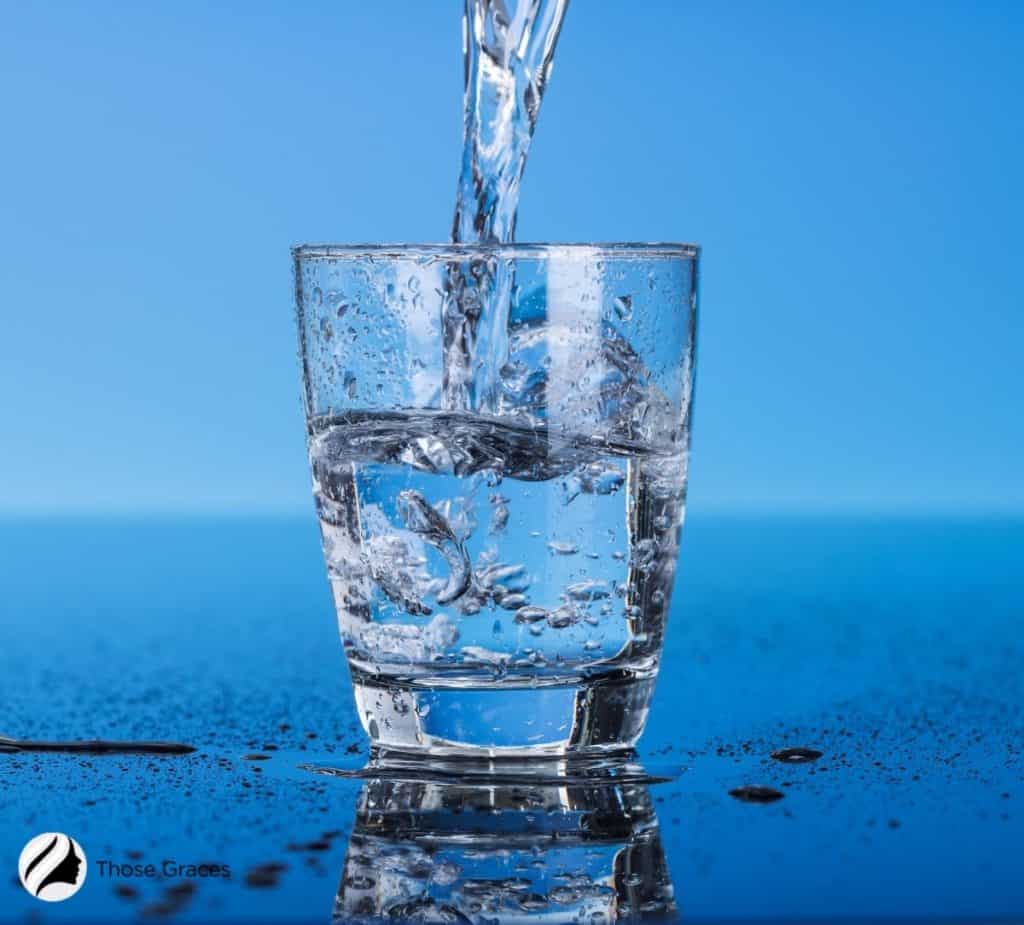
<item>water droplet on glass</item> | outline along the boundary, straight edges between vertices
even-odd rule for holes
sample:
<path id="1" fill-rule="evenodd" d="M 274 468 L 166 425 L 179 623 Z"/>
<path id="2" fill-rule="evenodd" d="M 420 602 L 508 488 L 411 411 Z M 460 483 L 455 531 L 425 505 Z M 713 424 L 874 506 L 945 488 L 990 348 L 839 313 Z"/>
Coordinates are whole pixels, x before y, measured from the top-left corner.
<path id="1" fill-rule="evenodd" d="M 640 539 L 634 549 L 631 561 L 633 566 L 642 572 L 646 572 L 651 570 L 657 560 L 657 556 L 660 546 L 657 540 L 650 538 Z"/>

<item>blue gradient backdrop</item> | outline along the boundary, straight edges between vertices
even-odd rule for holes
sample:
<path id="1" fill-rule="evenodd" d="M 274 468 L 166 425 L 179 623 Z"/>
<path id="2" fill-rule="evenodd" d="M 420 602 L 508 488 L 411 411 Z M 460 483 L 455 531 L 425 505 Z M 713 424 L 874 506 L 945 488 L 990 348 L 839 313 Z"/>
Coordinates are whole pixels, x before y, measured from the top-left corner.
<path id="1" fill-rule="evenodd" d="M 697 424 L 691 498 L 695 507 L 1009 511 L 1024 508 L 1021 243 L 1024 8 L 1020 3 L 710 4 L 577 0 L 570 10 L 524 188 L 519 234 L 522 240 L 692 239 L 705 246 Z M 309 511 L 289 287 L 288 245 L 301 241 L 440 240 L 448 231 L 460 144 L 460 3 L 217 4 L 8 3 L 0 32 L 0 288 L 4 324 L 0 344 L 0 509 L 4 511 Z"/>

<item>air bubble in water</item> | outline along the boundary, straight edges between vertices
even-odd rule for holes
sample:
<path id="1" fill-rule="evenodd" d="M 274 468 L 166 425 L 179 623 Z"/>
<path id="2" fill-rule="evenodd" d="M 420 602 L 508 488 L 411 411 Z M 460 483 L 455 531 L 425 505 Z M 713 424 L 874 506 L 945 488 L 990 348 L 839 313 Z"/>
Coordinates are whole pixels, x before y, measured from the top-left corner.
<path id="1" fill-rule="evenodd" d="M 471 568 L 468 556 L 448 520 L 424 498 L 420 492 L 408 489 L 398 493 L 396 505 L 408 528 L 419 535 L 441 553 L 451 570 L 447 586 L 435 596 L 439 604 L 445 604 L 455 600 L 465 592 L 470 582 Z"/>
<path id="2" fill-rule="evenodd" d="M 606 581 L 591 579 L 569 585 L 566 589 L 566 596 L 575 601 L 593 601 L 608 598 L 610 594 Z"/>
<path id="3" fill-rule="evenodd" d="M 546 614 L 546 621 L 549 626 L 555 629 L 562 629 L 579 622 L 581 615 L 578 611 L 569 606 L 562 606 Z"/>
<path id="4" fill-rule="evenodd" d="M 544 608 L 536 606 L 524 606 L 517 611 L 514 618 L 517 623 L 523 623 L 530 624 L 545 620 L 549 612 Z"/>

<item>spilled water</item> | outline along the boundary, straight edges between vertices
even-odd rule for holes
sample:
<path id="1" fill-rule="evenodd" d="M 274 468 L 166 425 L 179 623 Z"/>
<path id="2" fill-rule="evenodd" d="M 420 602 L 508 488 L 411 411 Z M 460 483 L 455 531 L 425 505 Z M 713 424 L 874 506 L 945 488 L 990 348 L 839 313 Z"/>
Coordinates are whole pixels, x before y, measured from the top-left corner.
<path id="1" fill-rule="evenodd" d="M 772 752 L 771 756 L 774 760 L 789 764 L 799 764 L 812 762 L 822 757 L 823 753 L 817 749 L 802 747 L 791 747 L 777 750 Z"/>
<path id="2" fill-rule="evenodd" d="M 86 753 L 95 754 L 153 754 L 176 755 L 192 753 L 196 750 L 193 746 L 181 743 L 160 741 L 77 740 L 63 741 L 47 741 L 15 739 L 0 736 L 0 752 L 7 753 L 30 752 Z"/>

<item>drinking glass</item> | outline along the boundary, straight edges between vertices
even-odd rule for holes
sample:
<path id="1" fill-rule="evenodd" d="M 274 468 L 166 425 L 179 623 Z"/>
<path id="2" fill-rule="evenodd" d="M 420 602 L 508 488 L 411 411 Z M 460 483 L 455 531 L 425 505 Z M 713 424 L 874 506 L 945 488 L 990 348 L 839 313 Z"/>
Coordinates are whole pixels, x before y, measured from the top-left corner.
<path id="1" fill-rule="evenodd" d="M 683 518 L 693 390 L 698 248 L 683 244 L 299 246 L 293 252 L 308 449 L 326 566 L 360 720 L 377 749 L 460 756 L 602 755 L 630 749 L 643 730 L 659 665 Z"/>

